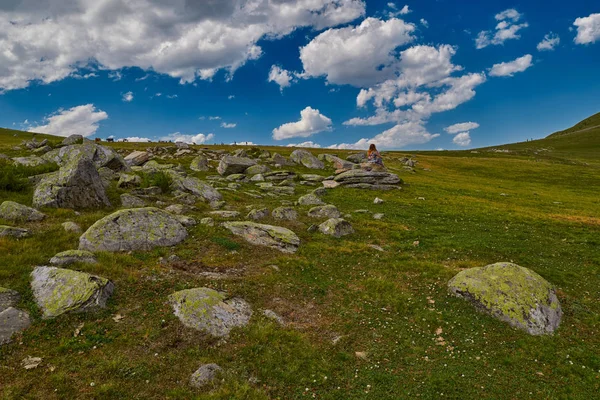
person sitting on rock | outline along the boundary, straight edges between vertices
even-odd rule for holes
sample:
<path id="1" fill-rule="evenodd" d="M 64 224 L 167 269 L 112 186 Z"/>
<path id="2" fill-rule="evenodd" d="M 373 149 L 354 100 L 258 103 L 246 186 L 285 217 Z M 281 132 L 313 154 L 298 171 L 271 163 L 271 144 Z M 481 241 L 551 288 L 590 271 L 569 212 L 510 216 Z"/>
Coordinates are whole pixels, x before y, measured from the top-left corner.
<path id="1" fill-rule="evenodd" d="M 375 164 L 382 167 L 384 166 L 382 158 L 380 154 L 376 148 L 375 144 L 371 144 L 367 153 L 368 157 L 368 162 L 372 164 Z"/>

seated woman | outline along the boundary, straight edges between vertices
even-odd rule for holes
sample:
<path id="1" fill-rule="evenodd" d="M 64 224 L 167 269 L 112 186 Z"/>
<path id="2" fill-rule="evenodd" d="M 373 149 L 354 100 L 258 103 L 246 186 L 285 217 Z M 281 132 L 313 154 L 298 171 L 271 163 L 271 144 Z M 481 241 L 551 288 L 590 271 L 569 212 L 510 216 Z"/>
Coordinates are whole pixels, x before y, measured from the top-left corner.
<path id="1" fill-rule="evenodd" d="M 375 164 L 382 167 L 384 166 L 382 158 L 380 154 L 376 148 L 375 144 L 371 144 L 368 151 L 367 156 L 368 154 L 368 162 L 372 164 Z"/>

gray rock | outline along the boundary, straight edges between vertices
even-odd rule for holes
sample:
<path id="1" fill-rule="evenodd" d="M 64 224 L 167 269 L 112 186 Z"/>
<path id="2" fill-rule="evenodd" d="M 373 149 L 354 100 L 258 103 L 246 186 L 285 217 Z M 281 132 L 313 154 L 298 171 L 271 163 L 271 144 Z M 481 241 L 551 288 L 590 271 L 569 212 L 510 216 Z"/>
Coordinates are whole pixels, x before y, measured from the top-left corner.
<path id="1" fill-rule="evenodd" d="M 207 218 L 203 218 L 200 220 L 200 224 L 208 226 L 214 226 L 214 219 L 209 217 L 205 217 Z"/>
<path id="2" fill-rule="evenodd" d="M 396 185 L 401 184 L 402 180 L 397 175 L 382 171 L 367 171 L 360 169 L 355 169 L 338 174 L 334 179 L 335 181 L 343 185 L 356 184 L 361 184 Z"/>
<path id="3" fill-rule="evenodd" d="M 273 218 L 277 219 L 288 220 L 293 221 L 291 220 L 296 220 L 298 215 L 296 210 L 294 208 L 290 207 L 278 207 L 273 210 L 272 213 Z"/>
<path id="4" fill-rule="evenodd" d="M 325 154 L 323 158 L 324 158 L 324 160 L 332 164 L 332 165 L 336 170 L 345 169 L 351 169 L 353 168 L 355 164 L 350 161 L 347 161 L 333 155 Z"/>
<path id="5" fill-rule="evenodd" d="M 137 188 L 132 190 L 131 192 L 133 195 L 150 197 L 154 197 L 162 194 L 162 190 L 160 187 L 152 186 L 153 187 L 143 188 Z"/>
<path id="6" fill-rule="evenodd" d="M 9 343 L 14 334 L 22 331 L 28 328 L 31 324 L 30 318 L 28 313 L 12 307 L 10 307 L 0 312 L 0 346 Z"/>
<path id="7" fill-rule="evenodd" d="M 326 180 L 322 182 L 324 188 L 331 189 L 340 186 L 340 184 L 334 180 Z"/>
<path id="8" fill-rule="evenodd" d="M 0 287 L 0 312 L 1 312 L 11 307 L 16 307 L 20 300 L 20 294 L 16 291 L 6 288 Z"/>
<path id="9" fill-rule="evenodd" d="M 98 263 L 93 253 L 87 251 L 75 250 L 69 250 L 57 254 L 50 259 L 50 264 L 58 266 L 63 266 L 70 265 L 76 263 L 84 263 L 93 264 Z"/>
<path id="10" fill-rule="evenodd" d="M 115 180 L 118 178 L 118 174 L 114 171 L 108 168 L 104 167 L 98 169 L 98 174 L 99 174 L 102 181 L 103 187 L 108 188 L 113 180 Z"/>
<path id="11" fill-rule="evenodd" d="M 145 207 L 147 203 L 143 200 L 135 196 L 128 194 L 122 194 L 120 197 L 122 206 L 128 208 L 134 208 Z"/>
<path id="12" fill-rule="evenodd" d="M 176 195 L 175 194 L 174 200 L 189 206 L 194 206 L 198 200 L 198 198 L 191 194 L 182 192 Z"/>
<path id="13" fill-rule="evenodd" d="M 298 204 L 303 205 L 325 205 L 325 202 L 322 200 L 316 195 L 312 193 L 303 196 L 299 198 L 298 203 Z"/>
<path id="14" fill-rule="evenodd" d="M 264 316 L 282 326 L 286 326 L 284 319 L 272 310 L 267 309 L 262 311 Z"/>
<path id="15" fill-rule="evenodd" d="M 195 388 L 202 388 L 206 386 L 216 379 L 222 371 L 221 367 L 216 364 L 205 364 L 193 373 L 190 379 L 190 385 Z"/>
<path id="16" fill-rule="evenodd" d="M 324 164 L 308 151 L 302 149 L 298 149 L 293 151 L 290 157 L 295 163 L 303 165 L 308 168 L 313 169 L 324 169 Z"/>
<path id="17" fill-rule="evenodd" d="M 496 318 L 525 331 L 532 335 L 552 334 L 559 326 L 562 316 L 562 309 L 553 286 L 534 271 L 524 268 L 512 263 L 496 263 L 485 267 L 468 269 L 460 272 L 448 282 L 448 286 L 451 293 L 458 297 L 464 298 L 474 305 L 478 310 L 490 314 Z"/>
<path id="18" fill-rule="evenodd" d="M 191 217 L 183 215 L 175 215 L 175 218 L 185 227 L 189 227 L 197 225 L 197 223 L 195 219 Z"/>
<path id="19" fill-rule="evenodd" d="M 91 226 L 80 238 L 79 249 L 93 252 L 102 251 L 123 251 L 150 250 L 157 247 L 173 246 L 185 240 L 188 235 L 187 231 L 177 218 L 162 210 L 152 207 L 147 208 L 129 209 L 118 211 L 101 219 Z"/>
<path id="20" fill-rule="evenodd" d="M 381 220 L 384 216 L 384 214 L 382 213 L 377 213 L 373 215 L 373 219 L 377 220 Z"/>
<path id="21" fill-rule="evenodd" d="M 242 237 L 248 242 L 255 245 L 270 247 L 285 253 L 292 253 L 296 252 L 301 241 L 296 234 L 290 230 L 282 227 L 260 224 L 248 221 L 241 221 L 237 222 L 226 222 L 221 225 L 230 230 L 234 234 Z"/>
<path id="22" fill-rule="evenodd" d="M 51 174 L 42 180 L 37 186 L 34 193 L 33 202 L 34 207 L 39 208 L 44 207 L 77 209 L 110 207 L 110 202 L 107 196 L 100 177 L 93 162 L 89 158 L 82 156 L 73 158 L 57 172 Z"/>
<path id="23" fill-rule="evenodd" d="M 311 182 L 320 182 L 324 181 L 326 177 L 320 175 L 310 174 L 303 174 L 302 176 L 301 174 L 301 179 Z"/>
<path id="24" fill-rule="evenodd" d="M 359 164 L 368 161 L 368 159 L 367 152 L 361 152 L 359 153 L 355 153 L 350 155 L 346 157 L 346 161 L 347 160 L 355 164 Z"/>
<path id="25" fill-rule="evenodd" d="M 265 177 L 261 174 L 257 174 L 250 178 L 251 183 L 252 182 L 263 182 L 265 181 Z"/>
<path id="26" fill-rule="evenodd" d="M 150 160 L 151 156 L 151 154 L 145 151 L 134 151 L 125 157 L 124 160 L 129 166 L 140 166 L 144 164 Z"/>
<path id="27" fill-rule="evenodd" d="M 42 165 L 48 164 L 48 162 L 42 158 L 35 156 L 30 156 L 28 157 L 17 157 L 12 159 L 13 162 L 18 165 L 21 165 L 29 167 L 36 167 Z"/>
<path id="28" fill-rule="evenodd" d="M 71 221 L 68 221 L 61 224 L 65 231 L 79 234 L 82 232 L 81 227 L 77 224 Z"/>
<path id="29" fill-rule="evenodd" d="M 232 174 L 226 177 L 227 181 L 234 181 L 232 182 L 239 181 L 245 181 L 247 177 L 246 176 L 245 174 Z"/>
<path id="30" fill-rule="evenodd" d="M 31 232 L 30 231 L 26 229 L 13 227 L 2 225 L 0 225 L 0 237 L 4 237 L 25 238 L 31 236 Z"/>
<path id="31" fill-rule="evenodd" d="M 373 202 L 375 203 L 373 204 L 383 204 L 384 202 L 384 200 L 380 199 L 381 198 L 376 197 Z"/>
<path id="32" fill-rule="evenodd" d="M 43 318 L 53 318 L 68 312 L 79 312 L 92 311 L 99 308 L 104 308 L 108 299 L 112 294 L 114 287 L 113 283 L 104 278 L 77 271 L 44 266 L 35 268 L 31 275 L 32 279 L 31 286 L 34 297 L 43 314 Z"/>
<path id="33" fill-rule="evenodd" d="M 210 211 L 210 215 L 216 216 L 222 218 L 235 218 L 239 216 L 241 214 L 237 211 L 212 211 L 211 213 Z"/>
<path id="34" fill-rule="evenodd" d="M 171 213 L 171 214 L 180 215 L 184 214 L 190 211 L 190 208 L 185 206 L 181 204 L 174 204 L 165 208 L 165 211 Z"/>
<path id="35" fill-rule="evenodd" d="M 396 185 L 385 185 L 379 184 L 359 183 L 355 183 L 353 184 L 349 184 L 345 185 L 345 187 L 350 188 L 362 189 L 371 190 L 383 191 L 396 190 L 401 189 L 401 187 Z"/>
<path id="36" fill-rule="evenodd" d="M 308 217 L 319 218 L 340 218 L 341 214 L 339 210 L 333 205 L 326 205 L 322 206 L 319 206 L 311 208 L 308 213 Z"/>
<path id="37" fill-rule="evenodd" d="M 217 169 L 220 175 L 225 176 L 242 173 L 248 168 L 256 164 L 256 161 L 248 158 L 243 157 L 225 156 L 221 160 L 219 165 Z"/>
<path id="38" fill-rule="evenodd" d="M 46 215 L 33 208 L 25 206 L 15 202 L 9 201 L 4 201 L 0 206 L 0 218 L 9 221 L 40 221 L 44 219 Z"/>
<path id="39" fill-rule="evenodd" d="M 214 202 L 222 200 L 222 196 L 217 189 L 206 183 L 194 177 L 188 177 L 183 179 L 182 183 L 184 190 L 194 195 L 204 199 L 209 202 Z"/>
<path id="40" fill-rule="evenodd" d="M 97 169 L 105 167 L 118 172 L 130 170 L 122 156 L 110 148 L 92 143 L 84 143 L 82 144 L 71 145 L 50 151 L 42 156 L 44 160 L 55 163 L 62 167 L 63 166 L 71 163 L 75 159 L 81 158 L 83 156 L 91 160 Z"/>
<path id="41" fill-rule="evenodd" d="M 291 166 L 295 165 L 295 162 L 284 157 L 277 153 L 275 153 L 272 157 L 271 161 L 275 164 L 281 166 Z"/>
<path id="42" fill-rule="evenodd" d="M 169 296 L 169 302 L 173 309 L 174 313 L 186 327 L 202 331 L 217 337 L 227 337 L 232 329 L 236 327 L 241 327 L 248 324 L 252 315 L 252 310 L 249 304 L 242 299 L 238 298 L 229 298 L 225 293 L 219 292 L 209 288 L 196 288 L 176 292 Z"/>
<path id="43" fill-rule="evenodd" d="M 195 158 L 192 161 L 190 165 L 190 169 L 197 172 L 204 172 L 209 170 L 208 160 L 205 156 L 201 155 L 200 155 Z"/>
<path id="44" fill-rule="evenodd" d="M 63 146 L 68 146 L 78 144 L 82 144 L 84 139 L 82 135 L 70 135 L 63 140 L 62 143 Z"/>
<path id="45" fill-rule="evenodd" d="M 332 218 L 319 225 L 319 231 L 324 234 L 332 236 L 338 238 L 354 233 L 354 229 L 352 228 L 351 224 L 343 219 L 339 218 Z"/>
<path id="46" fill-rule="evenodd" d="M 250 167 L 245 170 L 245 174 L 250 175 L 262 174 L 266 173 L 271 172 L 271 169 L 267 166 L 261 164 L 257 164 Z"/>
<path id="47" fill-rule="evenodd" d="M 269 216 L 269 212 L 268 208 L 263 208 L 259 209 L 254 209 L 250 211 L 246 218 L 250 220 L 257 220 L 265 218 Z"/>
<path id="48" fill-rule="evenodd" d="M 124 173 L 120 175 L 120 178 L 117 184 L 117 187 L 122 188 L 129 188 L 138 187 L 141 185 L 142 181 L 141 177 L 139 175 L 131 174 L 126 174 Z"/>

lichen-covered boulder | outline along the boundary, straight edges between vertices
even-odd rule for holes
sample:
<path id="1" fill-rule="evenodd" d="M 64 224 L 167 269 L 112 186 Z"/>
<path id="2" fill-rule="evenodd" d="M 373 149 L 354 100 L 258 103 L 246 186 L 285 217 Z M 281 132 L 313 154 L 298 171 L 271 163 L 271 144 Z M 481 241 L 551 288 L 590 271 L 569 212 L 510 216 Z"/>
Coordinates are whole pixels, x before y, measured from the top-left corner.
<path id="1" fill-rule="evenodd" d="M 71 221 L 68 221 L 61 224 L 65 231 L 68 232 L 76 233 L 81 234 L 82 231 L 80 226 L 77 224 Z"/>
<path id="2" fill-rule="evenodd" d="M 250 175 L 264 174 L 265 173 L 271 172 L 271 170 L 268 166 L 260 164 L 257 164 L 250 167 L 245 170 L 245 174 Z"/>
<path id="3" fill-rule="evenodd" d="M 340 218 L 332 218 L 319 225 L 319 231 L 324 234 L 332 236 L 338 238 L 354 233 L 354 230 L 351 224 L 345 220 Z"/>
<path id="4" fill-rule="evenodd" d="M 0 311 L 0 346 L 10 342 L 13 335 L 26 329 L 29 327 L 31 323 L 29 315 L 27 312 L 11 307 L 7 308 L 7 309 Z"/>
<path id="5" fill-rule="evenodd" d="M 81 272 L 59 268 L 42 266 L 35 268 L 31 275 L 32 279 L 31 286 L 34 297 L 43 314 L 43 318 L 52 318 L 70 312 L 79 312 L 92 311 L 99 308 L 104 308 L 108 299 L 113 294 L 114 284 L 107 279 Z"/>
<path id="6" fill-rule="evenodd" d="M 11 221 L 40 221 L 44 219 L 46 215 L 33 208 L 25 206 L 15 202 L 11 201 L 4 201 L 0 206 L 0 219 Z"/>
<path id="7" fill-rule="evenodd" d="M 64 146 L 68 146 L 78 144 L 82 144 L 84 139 L 82 135 L 80 135 L 75 134 L 67 137 L 62 141 L 62 145 Z"/>
<path id="8" fill-rule="evenodd" d="M 130 188 L 138 187 L 141 185 L 142 181 L 141 177 L 139 175 L 122 173 L 124 174 L 121 174 L 118 182 L 117 185 L 120 188 L 125 188 L 123 189 Z"/>
<path id="9" fill-rule="evenodd" d="M 303 196 L 299 198 L 298 203 L 298 204 L 303 205 L 325 205 L 325 202 L 319 198 L 316 194 L 312 193 Z"/>
<path id="10" fill-rule="evenodd" d="M 345 159 L 355 164 L 359 164 L 367 161 L 368 157 L 367 152 L 359 152 L 361 153 L 356 153 L 348 155 Z"/>
<path id="11" fill-rule="evenodd" d="M 311 208 L 308 212 L 308 216 L 314 218 L 341 218 L 341 212 L 333 205 L 325 205 L 323 206 L 319 206 Z"/>
<path id="12" fill-rule="evenodd" d="M 105 167 L 117 172 L 126 171 L 130 169 L 122 156 L 112 149 L 93 143 L 85 143 L 66 146 L 59 149 L 53 150 L 43 155 L 42 158 L 45 160 L 56 163 L 61 167 L 72 162 L 74 158 L 79 158 L 83 156 L 91 160 L 97 169 Z"/>
<path id="13" fill-rule="evenodd" d="M 91 208 L 110 207 L 110 202 L 106 194 L 104 186 L 94 164 L 88 157 L 82 155 L 73 158 L 67 163 L 57 172 L 50 174 L 41 181 L 37 186 L 34 193 L 33 204 L 35 208 L 45 207 L 79 209 L 84 208 Z"/>
<path id="14" fill-rule="evenodd" d="M 304 174 L 300 176 L 302 180 L 303 180 L 310 182 L 320 182 L 324 181 L 326 177 L 320 175 L 312 174 Z"/>
<path id="15" fill-rule="evenodd" d="M 295 165 L 295 162 L 277 153 L 276 153 L 272 156 L 271 160 L 273 164 L 281 166 L 291 166 Z"/>
<path id="16" fill-rule="evenodd" d="M 8 226 L 2 225 L 0 225 L 0 237 L 5 237 L 24 238 L 28 237 L 32 234 L 31 233 L 30 231 L 26 229 Z"/>
<path id="17" fill-rule="evenodd" d="M 224 211 L 214 211 L 210 212 L 210 215 L 221 218 L 235 218 L 239 216 L 240 216 L 240 212 L 236 211 L 226 210 L 222 210 Z"/>
<path id="18" fill-rule="evenodd" d="M 271 247 L 285 253 L 292 253 L 296 252 L 301 241 L 296 234 L 287 228 L 255 223 L 250 221 L 237 221 L 235 222 L 226 222 L 221 225 L 230 230 L 234 234 L 240 236 L 250 243 L 255 245 Z"/>
<path id="19" fill-rule="evenodd" d="M 156 208 L 144 208 L 120 210 L 103 218 L 92 225 L 80 238 L 79 249 L 92 252 L 103 251 L 115 252 L 120 251 L 150 250 L 156 247 L 163 247 L 176 245 L 186 239 L 188 234 L 186 229 L 175 216 Z"/>
<path id="20" fill-rule="evenodd" d="M 397 185 L 402 183 L 402 181 L 397 175 L 383 171 L 368 171 L 361 169 L 355 169 L 346 171 L 334 177 L 335 181 L 343 185 L 359 184 L 382 185 Z"/>
<path id="21" fill-rule="evenodd" d="M 76 263 L 84 263 L 93 264 L 98 263 L 93 253 L 87 251 L 77 250 L 69 250 L 57 254 L 50 259 L 50 264 L 59 266 L 63 266 L 70 265 Z"/>
<path id="22" fill-rule="evenodd" d="M 120 197 L 122 206 L 128 208 L 135 208 L 146 207 L 146 202 L 138 197 L 128 194 L 122 194 Z"/>
<path id="23" fill-rule="evenodd" d="M 295 163 L 303 165 L 308 168 L 313 169 L 324 169 L 324 163 L 308 151 L 302 149 L 298 149 L 293 151 L 290 157 Z"/>
<path id="24" fill-rule="evenodd" d="M 202 388 L 210 383 L 215 380 L 222 371 L 222 368 L 215 364 L 205 364 L 200 367 L 194 372 L 190 378 L 190 385 L 195 388 Z"/>
<path id="25" fill-rule="evenodd" d="M 130 166 L 140 166 L 144 164 L 151 159 L 151 154 L 145 151 L 134 151 L 128 155 L 124 158 L 124 161 Z"/>
<path id="26" fill-rule="evenodd" d="M 217 169 L 218 173 L 223 176 L 227 176 L 232 174 L 236 174 L 243 173 L 248 168 L 256 164 L 256 161 L 249 158 L 244 157 L 224 156 L 221 160 Z"/>
<path id="27" fill-rule="evenodd" d="M 351 169 L 353 168 L 355 164 L 353 162 L 344 160 L 336 156 L 328 154 L 323 154 L 325 155 L 322 155 L 324 160 L 332 164 L 332 165 L 336 170 L 345 169 Z"/>
<path id="28" fill-rule="evenodd" d="M 294 208 L 290 207 L 278 207 L 273 210 L 272 213 L 273 218 L 277 219 L 288 220 L 293 221 L 291 220 L 296 220 L 298 215 L 297 211 Z"/>
<path id="29" fill-rule="evenodd" d="M 200 155 L 195 158 L 192 161 L 190 165 L 190 169 L 194 171 L 201 172 L 210 170 L 209 169 L 208 160 L 205 156 L 201 155 Z"/>
<path id="30" fill-rule="evenodd" d="M 209 288 L 196 288 L 176 292 L 169 296 L 169 301 L 175 314 L 185 326 L 208 333 L 217 337 L 227 337 L 233 328 L 247 325 L 252 315 L 252 310 L 249 304 L 242 299 L 238 298 L 229 298 L 225 293 L 219 292 Z"/>
<path id="31" fill-rule="evenodd" d="M 259 209 L 254 209 L 249 212 L 247 216 L 247 219 L 256 220 L 262 219 L 268 217 L 270 212 L 268 208 L 263 208 Z"/>
<path id="32" fill-rule="evenodd" d="M 476 308 L 529 333 L 533 335 L 552 334 L 558 327 L 562 317 L 562 310 L 553 286 L 538 274 L 528 269 L 512 263 L 497 263 L 483 267 L 467 269 L 460 272 L 448 282 L 448 286 L 451 293 L 472 303 Z"/>
<path id="33" fill-rule="evenodd" d="M 27 157 L 17 157 L 12 159 L 12 161 L 16 164 L 25 166 L 30 167 L 36 167 L 41 165 L 48 164 L 48 161 L 44 160 L 44 159 L 37 156 L 31 156 Z"/>
<path id="34" fill-rule="evenodd" d="M 209 202 L 221 201 L 223 197 L 219 191 L 210 185 L 204 182 L 197 178 L 193 177 L 188 177 L 182 180 L 182 185 L 184 190 L 194 195 L 204 199 Z"/>

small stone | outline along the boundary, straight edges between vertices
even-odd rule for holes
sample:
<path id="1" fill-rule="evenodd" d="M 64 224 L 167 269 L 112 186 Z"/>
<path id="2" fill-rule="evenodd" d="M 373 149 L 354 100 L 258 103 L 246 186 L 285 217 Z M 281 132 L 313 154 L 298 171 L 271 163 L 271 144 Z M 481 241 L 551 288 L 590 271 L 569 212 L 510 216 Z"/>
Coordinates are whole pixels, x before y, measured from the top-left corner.
<path id="1" fill-rule="evenodd" d="M 190 379 L 190 385 L 195 388 L 202 388 L 206 386 L 210 383 L 214 381 L 222 371 L 221 367 L 216 364 L 206 364 L 201 366 L 198 370 L 193 373 Z"/>
<path id="2" fill-rule="evenodd" d="M 222 218 L 235 218 L 239 216 L 241 214 L 237 211 L 213 211 L 209 213 L 211 215 Z"/>
<path id="3" fill-rule="evenodd" d="M 0 237 L 13 237 L 18 239 L 21 238 L 25 238 L 31 236 L 31 235 L 30 231 L 26 229 L 0 225 Z"/>
<path id="4" fill-rule="evenodd" d="M 383 204 L 384 202 L 385 201 L 379 198 L 375 198 L 374 200 L 374 204 Z"/>
<path id="5" fill-rule="evenodd" d="M 214 222 L 213 218 L 207 217 L 205 218 L 203 218 L 200 220 L 200 224 L 208 226 L 214 226 Z"/>
<path id="6" fill-rule="evenodd" d="M 312 193 L 299 197 L 298 204 L 303 205 L 325 205 L 325 202 L 322 200 L 316 195 Z"/>
<path id="7" fill-rule="evenodd" d="M 291 207 L 278 207 L 273 210 L 272 213 L 273 218 L 277 219 L 288 220 L 296 220 L 298 215 L 296 210 Z"/>
<path id="8" fill-rule="evenodd" d="M 265 310 L 263 310 L 263 315 L 269 319 L 273 320 L 274 321 L 278 324 L 282 326 L 285 326 L 285 322 L 282 317 L 277 314 L 274 311 L 267 309 Z"/>
<path id="9" fill-rule="evenodd" d="M 69 221 L 68 221 L 61 224 L 63 228 L 66 232 L 70 232 L 78 234 L 80 234 L 82 231 L 81 227 L 77 224 L 73 222 Z"/>
<path id="10" fill-rule="evenodd" d="M 81 263 L 96 264 L 97 261 L 93 253 L 87 251 L 77 250 L 69 250 L 57 254 L 50 259 L 50 264 L 54 265 L 63 266 L 70 265 L 76 263 Z"/>
<path id="11" fill-rule="evenodd" d="M 251 210 L 247 216 L 247 219 L 254 220 L 259 220 L 265 218 L 269 216 L 269 212 L 268 208 L 263 208 L 261 209 L 255 209 Z"/>
<path id="12" fill-rule="evenodd" d="M 122 188 L 131 188 L 138 187 L 141 185 L 142 181 L 140 176 L 139 175 L 131 174 L 123 174 L 125 173 L 121 174 L 119 180 L 117 184 L 117 187 Z"/>
<path id="13" fill-rule="evenodd" d="M 128 194 L 122 194 L 120 197 L 122 206 L 126 208 L 138 208 L 147 206 L 146 202 L 138 197 Z"/>
<path id="14" fill-rule="evenodd" d="M 337 218 L 341 217 L 340 211 L 333 205 L 326 205 L 322 206 L 319 206 L 311 208 L 308 213 L 308 216 L 314 218 Z"/>
<path id="15" fill-rule="evenodd" d="M 384 214 L 382 213 L 377 213 L 373 215 L 373 219 L 377 220 L 381 220 L 384 216 Z"/>
<path id="16" fill-rule="evenodd" d="M 354 229 L 352 228 L 351 224 L 343 219 L 339 218 L 332 218 L 319 225 L 319 230 L 324 234 L 332 236 L 338 238 L 354 233 Z"/>

